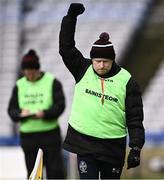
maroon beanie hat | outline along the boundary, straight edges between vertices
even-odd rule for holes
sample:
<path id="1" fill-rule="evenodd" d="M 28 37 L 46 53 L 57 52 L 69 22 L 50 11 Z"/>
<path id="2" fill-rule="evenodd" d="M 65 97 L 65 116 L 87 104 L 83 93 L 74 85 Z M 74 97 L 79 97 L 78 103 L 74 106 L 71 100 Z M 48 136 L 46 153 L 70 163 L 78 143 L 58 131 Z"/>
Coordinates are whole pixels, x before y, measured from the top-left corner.
<path id="1" fill-rule="evenodd" d="M 109 34 L 105 32 L 104 32 L 100 34 L 99 39 L 95 42 L 94 43 L 92 46 L 90 53 L 91 60 L 93 58 L 102 58 L 114 60 L 116 55 L 115 54 L 114 48 L 112 42 L 109 41 Z"/>
<path id="2" fill-rule="evenodd" d="M 39 69 L 40 67 L 39 58 L 35 51 L 35 50 L 32 49 L 28 51 L 28 53 L 23 56 L 21 66 L 22 69 Z"/>

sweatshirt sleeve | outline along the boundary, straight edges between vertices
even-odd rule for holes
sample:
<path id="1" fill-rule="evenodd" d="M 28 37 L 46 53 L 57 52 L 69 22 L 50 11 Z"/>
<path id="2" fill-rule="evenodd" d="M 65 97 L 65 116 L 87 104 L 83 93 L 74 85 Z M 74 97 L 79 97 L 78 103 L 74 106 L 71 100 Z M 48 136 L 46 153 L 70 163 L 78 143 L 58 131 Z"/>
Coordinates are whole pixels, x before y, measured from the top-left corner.
<path id="1" fill-rule="evenodd" d="M 141 93 L 140 88 L 138 84 L 135 80 L 131 78 L 128 83 L 126 89 L 126 98 L 125 102 L 126 108 L 126 120 L 129 136 L 129 146 L 132 147 L 136 146 L 140 148 L 142 148 L 144 144 L 145 140 L 145 133 L 143 123 L 143 105 Z"/>
<path id="2" fill-rule="evenodd" d="M 56 78 L 53 83 L 52 91 L 53 97 L 53 104 L 50 108 L 50 109 L 44 111 L 45 113 L 44 119 L 46 120 L 50 120 L 56 118 L 58 118 L 63 112 L 65 108 L 65 98 L 63 90 L 62 85 Z"/>
<path id="3" fill-rule="evenodd" d="M 18 99 L 18 90 L 17 86 L 15 86 L 12 91 L 12 92 L 9 102 L 7 112 L 8 110 L 8 114 L 13 122 L 18 122 L 22 119 L 20 117 L 21 109 L 19 108 Z"/>
<path id="4" fill-rule="evenodd" d="M 72 17 L 68 15 L 66 16 L 64 16 L 62 21 L 61 26 L 59 37 L 59 52 L 62 57 L 64 63 L 68 69 L 74 77 L 76 82 L 77 82 L 81 79 L 89 65 L 91 64 L 91 60 L 89 59 L 84 58 L 82 54 L 75 46 L 75 42 L 74 38 L 76 25 L 77 18 L 76 17 Z"/>

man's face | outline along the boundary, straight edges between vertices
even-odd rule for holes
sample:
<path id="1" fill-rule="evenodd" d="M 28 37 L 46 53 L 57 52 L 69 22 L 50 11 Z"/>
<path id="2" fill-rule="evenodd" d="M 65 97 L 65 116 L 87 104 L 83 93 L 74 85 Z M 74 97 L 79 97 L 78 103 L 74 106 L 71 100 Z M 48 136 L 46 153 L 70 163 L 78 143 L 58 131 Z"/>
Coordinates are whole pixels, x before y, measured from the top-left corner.
<path id="1" fill-rule="evenodd" d="M 103 75 L 104 75 L 110 71 L 112 66 L 113 60 L 102 58 L 94 58 L 92 59 L 92 63 L 94 70 L 98 73 L 96 74 Z"/>
<path id="2" fill-rule="evenodd" d="M 26 78 L 30 81 L 36 81 L 38 78 L 40 74 L 40 71 L 36 69 L 24 69 L 23 71 L 25 77 L 26 75 Z"/>

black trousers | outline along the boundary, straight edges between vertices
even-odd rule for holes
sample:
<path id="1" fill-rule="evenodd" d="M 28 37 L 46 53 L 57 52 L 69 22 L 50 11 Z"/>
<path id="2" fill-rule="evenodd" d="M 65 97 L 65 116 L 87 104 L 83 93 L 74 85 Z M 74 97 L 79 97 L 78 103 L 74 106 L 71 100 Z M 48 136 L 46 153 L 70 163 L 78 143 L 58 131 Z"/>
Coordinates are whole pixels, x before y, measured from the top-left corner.
<path id="1" fill-rule="evenodd" d="M 46 147 L 42 148 L 43 152 L 43 164 L 46 170 L 46 173 L 47 179 L 64 179 L 65 177 L 64 172 L 63 159 L 61 149 L 57 148 L 49 147 Z M 23 148 L 23 149 L 25 156 L 26 167 L 28 172 L 28 179 L 33 169 L 35 162 L 38 151 L 38 149 L 36 148 L 27 149 Z"/>
<path id="2" fill-rule="evenodd" d="M 98 160 L 91 156 L 87 155 L 77 155 L 78 170 L 79 172 L 80 179 L 114 179 L 120 179 L 121 173 L 122 173 L 122 169 L 123 167 L 114 166 L 107 162 L 102 161 Z"/>

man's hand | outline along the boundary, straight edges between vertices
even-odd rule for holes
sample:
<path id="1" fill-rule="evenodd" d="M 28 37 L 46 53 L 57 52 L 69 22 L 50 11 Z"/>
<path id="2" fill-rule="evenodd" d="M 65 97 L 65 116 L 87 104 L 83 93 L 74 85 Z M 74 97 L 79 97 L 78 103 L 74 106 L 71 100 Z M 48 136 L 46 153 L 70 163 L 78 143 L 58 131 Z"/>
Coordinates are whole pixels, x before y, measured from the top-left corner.
<path id="1" fill-rule="evenodd" d="M 37 119 L 38 119 L 44 118 L 45 113 L 42 111 L 40 111 L 36 113 L 34 118 Z"/>
<path id="2" fill-rule="evenodd" d="M 136 167 L 140 165 L 140 149 L 138 148 L 132 148 L 129 153 L 127 160 L 128 167 L 126 168 L 128 169 Z"/>
<path id="3" fill-rule="evenodd" d="M 68 10 L 68 15 L 73 16 L 71 17 L 76 17 L 81 14 L 85 11 L 85 6 L 84 8 L 83 4 L 79 3 L 71 3 L 71 4 Z"/>
<path id="4" fill-rule="evenodd" d="M 26 109 L 22 109 L 21 114 L 20 112 L 20 117 L 23 117 L 21 118 L 26 117 L 31 115 L 31 112 L 30 111 Z"/>

